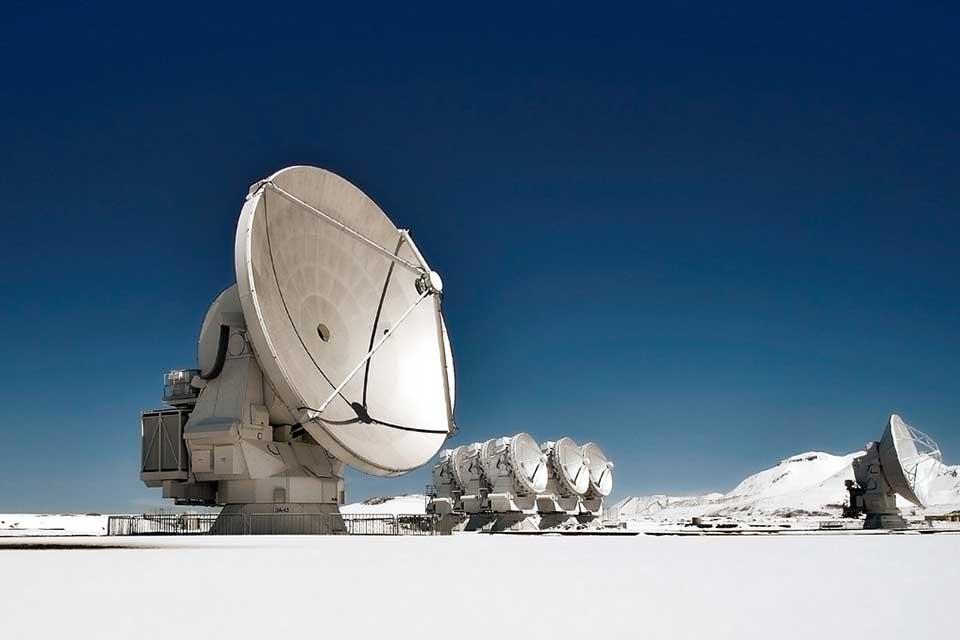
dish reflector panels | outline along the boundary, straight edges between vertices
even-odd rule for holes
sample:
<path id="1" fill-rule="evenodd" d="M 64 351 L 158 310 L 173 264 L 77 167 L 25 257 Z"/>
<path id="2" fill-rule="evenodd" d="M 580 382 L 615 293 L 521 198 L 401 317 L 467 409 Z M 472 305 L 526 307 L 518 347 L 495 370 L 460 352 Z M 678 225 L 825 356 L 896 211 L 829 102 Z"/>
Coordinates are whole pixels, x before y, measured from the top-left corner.
<path id="1" fill-rule="evenodd" d="M 590 477 L 589 462 L 582 449 L 574 440 L 568 437 L 563 437 L 553 443 L 549 448 L 548 454 L 554 475 L 559 481 L 565 493 L 576 495 L 584 495 L 589 488 Z"/>
<path id="2" fill-rule="evenodd" d="M 386 476 L 403 473 L 427 463 L 452 431 L 455 384 L 450 346 L 440 307 L 442 281 L 428 266 L 407 232 L 397 229 L 376 203 L 350 182 L 324 169 L 301 166 L 285 168 L 253 186 L 241 213 L 236 236 L 236 269 L 239 295 L 249 337 L 262 369 L 284 404 L 315 439 L 340 460 L 370 474 Z"/>
<path id="3" fill-rule="evenodd" d="M 591 492 L 603 497 L 608 496 L 612 489 L 612 475 L 613 463 L 608 460 L 600 447 L 596 444 L 591 442 L 586 444 L 582 448 L 583 454 L 588 461 L 589 467 L 589 488 Z"/>
<path id="4" fill-rule="evenodd" d="M 893 491 L 899 494 L 914 504 L 921 507 L 926 505 L 928 487 L 937 474 L 942 464 L 942 455 L 938 445 L 928 436 L 910 426 L 897 415 L 892 414 L 879 444 L 879 455 L 884 476 Z"/>
<path id="5" fill-rule="evenodd" d="M 547 459 L 537 443 L 529 434 L 521 433 L 511 437 L 489 440 L 483 444 L 481 455 L 487 477 L 492 479 L 510 472 L 519 490 L 518 493 L 527 494 L 541 494 L 546 488 L 548 476 Z"/>
<path id="6" fill-rule="evenodd" d="M 541 451 L 539 445 L 529 434 L 522 433 L 511 437 L 509 446 L 510 458 L 515 477 L 527 490 L 533 493 L 539 493 L 545 490 L 548 476 L 547 458 Z"/>

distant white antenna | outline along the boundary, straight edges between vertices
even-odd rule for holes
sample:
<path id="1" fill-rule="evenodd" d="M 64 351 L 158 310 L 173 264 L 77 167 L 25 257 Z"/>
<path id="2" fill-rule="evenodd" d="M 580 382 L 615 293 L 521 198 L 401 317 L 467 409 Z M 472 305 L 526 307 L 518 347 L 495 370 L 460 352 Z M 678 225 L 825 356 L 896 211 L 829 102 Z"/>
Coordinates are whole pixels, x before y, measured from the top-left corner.
<path id="1" fill-rule="evenodd" d="M 880 442 L 868 443 L 866 454 L 857 458 L 852 462 L 855 481 L 846 481 L 850 497 L 850 506 L 844 510 L 844 516 L 855 517 L 865 513 L 864 529 L 902 529 L 908 527 L 896 504 L 897 493 L 919 507 L 925 506 L 931 481 L 936 477 L 942 465 L 942 456 L 938 445 L 928 436 L 910 426 L 897 415 L 892 413 Z"/>
<path id="2" fill-rule="evenodd" d="M 288 167 L 253 185 L 241 212 L 235 240 L 236 284 L 220 294 L 208 310 L 198 339 L 198 370 L 182 370 L 169 375 L 164 399 L 174 407 L 144 414 L 142 424 L 144 442 L 141 477 L 148 486 L 163 486 L 165 496 L 178 502 L 225 505 L 222 514 L 331 513 L 343 502 L 343 463 L 373 475 L 398 475 L 427 463 L 454 429 L 455 378 L 449 340 L 441 310 L 443 281 L 428 265 L 408 231 L 398 229 L 371 198 L 343 178 L 317 167 Z"/>
<path id="3" fill-rule="evenodd" d="M 462 490 L 461 501 L 461 508 L 468 513 L 476 513 L 482 510 L 485 506 L 490 489 L 490 485 L 485 475 L 480 455 L 482 445 L 478 443 L 472 443 L 455 449 L 452 456 L 452 464 L 455 477 Z"/>
<path id="4" fill-rule="evenodd" d="M 536 497 L 546 489 L 548 475 L 547 458 L 536 442 L 529 434 L 521 433 L 508 438 L 506 437 L 489 440 L 482 445 L 480 457 L 485 475 L 490 486 L 490 493 L 488 497 L 490 509 L 495 512 L 526 512 L 535 510 Z"/>
<path id="5" fill-rule="evenodd" d="M 541 449 L 547 455 L 550 471 L 547 487 L 537 500 L 537 509 L 542 513 L 564 513 L 575 514 L 579 512 L 580 498 L 588 491 L 590 483 L 589 460 L 581 447 L 572 438 L 564 437 L 556 441 L 544 442 Z"/>
<path id="6" fill-rule="evenodd" d="M 427 506 L 427 512 L 445 516 L 461 509 L 461 498 L 463 491 L 454 468 L 454 450 L 447 449 L 440 452 L 437 461 L 432 470 L 432 482 L 430 496 Z"/>
<path id="7" fill-rule="evenodd" d="M 585 510 L 598 514 L 602 511 L 602 503 L 604 498 L 611 494 L 613 483 L 613 464 L 606 456 L 602 450 L 597 444 L 590 442 L 582 446 L 583 456 L 588 460 L 589 470 L 589 486 L 587 492 L 582 501 Z"/>

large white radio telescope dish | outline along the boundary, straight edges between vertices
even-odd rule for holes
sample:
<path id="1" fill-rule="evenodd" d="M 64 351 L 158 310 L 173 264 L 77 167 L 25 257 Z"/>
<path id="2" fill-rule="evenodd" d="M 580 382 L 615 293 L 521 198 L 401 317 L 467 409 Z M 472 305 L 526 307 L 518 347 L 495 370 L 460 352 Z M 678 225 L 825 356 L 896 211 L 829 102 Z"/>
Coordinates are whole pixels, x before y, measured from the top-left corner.
<path id="1" fill-rule="evenodd" d="M 396 475 L 426 464 L 453 430 L 454 376 L 449 342 L 440 309 L 441 279 L 429 267 L 406 231 L 399 230 L 373 201 L 348 181 L 328 171 L 312 167 L 298 166 L 283 169 L 253 187 L 239 219 L 235 250 L 238 290 L 249 338 L 260 365 L 281 400 L 317 442 L 347 464 L 374 475 Z"/>
<path id="2" fill-rule="evenodd" d="M 177 369 L 165 375 L 164 408 L 141 414 L 141 480 L 181 504 L 223 505 L 216 531 L 249 530 L 254 516 L 278 532 L 298 533 L 307 521 L 312 532 L 343 530 L 329 517 L 345 500 L 343 469 L 345 464 L 374 475 L 398 475 L 427 463 L 454 430 L 455 379 L 450 345 L 441 310 L 443 282 L 427 263 L 407 231 L 398 229 L 372 200 L 350 182 L 324 169 L 296 165 L 277 172 L 251 186 L 240 214 L 235 239 L 236 284 L 221 292 L 207 311 L 198 340 L 198 369 Z M 452 466 L 442 464 L 439 475 L 450 495 L 449 507 L 459 489 L 451 480 Z M 286 515 L 318 516 L 302 522 Z"/>
<path id="3" fill-rule="evenodd" d="M 879 444 L 879 454 L 883 473 L 892 490 L 919 507 L 925 506 L 927 499 L 927 493 L 931 480 L 936 477 L 942 463 L 942 457 L 938 445 L 925 434 L 915 429 L 903 421 L 900 416 L 892 414 Z"/>
<path id="4" fill-rule="evenodd" d="M 891 414 L 880 442 L 868 443 L 864 455 L 855 458 L 852 463 L 854 479 L 846 481 L 850 499 L 849 504 L 844 510 L 845 517 L 858 517 L 865 513 L 864 529 L 904 529 L 908 527 L 907 521 L 901 516 L 896 499 L 897 494 L 920 508 L 926 505 L 931 484 L 941 471 L 942 457 L 938 445 L 928 436 L 910 426 L 899 415 Z"/>

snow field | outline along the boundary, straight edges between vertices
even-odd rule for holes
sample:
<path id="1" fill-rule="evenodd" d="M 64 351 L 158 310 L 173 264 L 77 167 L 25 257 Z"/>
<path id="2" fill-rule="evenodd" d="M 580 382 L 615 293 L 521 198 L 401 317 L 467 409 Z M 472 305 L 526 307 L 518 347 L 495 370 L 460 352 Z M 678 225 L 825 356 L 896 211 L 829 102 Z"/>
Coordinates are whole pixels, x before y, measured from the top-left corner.
<path id="1" fill-rule="evenodd" d="M 857 535 L 726 538 L 505 536 L 464 534 L 434 538 L 354 537 L 216 537 L 123 539 L 122 543 L 156 548 L 63 550 L 0 550 L 0 636 L 7 638 L 183 638 L 223 639 L 299 637 L 480 638 L 764 638 L 949 636 L 960 586 L 960 535 Z M 117 539 L 100 537 L 90 542 L 109 546 Z M 861 609 L 854 602 L 861 593 L 867 599 Z"/>

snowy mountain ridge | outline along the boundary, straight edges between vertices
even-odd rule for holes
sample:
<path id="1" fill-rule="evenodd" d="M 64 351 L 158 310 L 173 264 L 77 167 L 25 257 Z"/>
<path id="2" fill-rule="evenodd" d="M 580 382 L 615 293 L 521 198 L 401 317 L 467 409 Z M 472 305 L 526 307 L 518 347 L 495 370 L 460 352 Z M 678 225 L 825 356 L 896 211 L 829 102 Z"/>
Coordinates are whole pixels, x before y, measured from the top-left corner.
<path id="1" fill-rule="evenodd" d="M 845 481 L 853 479 L 852 461 L 864 453 L 860 451 L 842 456 L 813 451 L 787 457 L 775 466 L 747 477 L 726 494 L 713 493 L 701 496 L 677 497 L 662 495 L 628 497 L 613 505 L 611 510 L 623 519 L 685 520 L 697 516 L 751 517 L 756 516 L 838 516 L 847 500 Z M 910 503 L 898 498 L 901 508 L 907 511 L 943 512 L 960 508 L 960 466 L 943 465 L 930 486 L 930 503 L 926 509 L 920 510 Z"/>
<path id="2" fill-rule="evenodd" d="M 376 496 L 357 503 L 342 505 L 339 512 L 346 514 L 387 515 L 412 515 L 425 513 L 426 501 L 426 496 L 419 494 L 411 494 L 395 496 Z"/>

